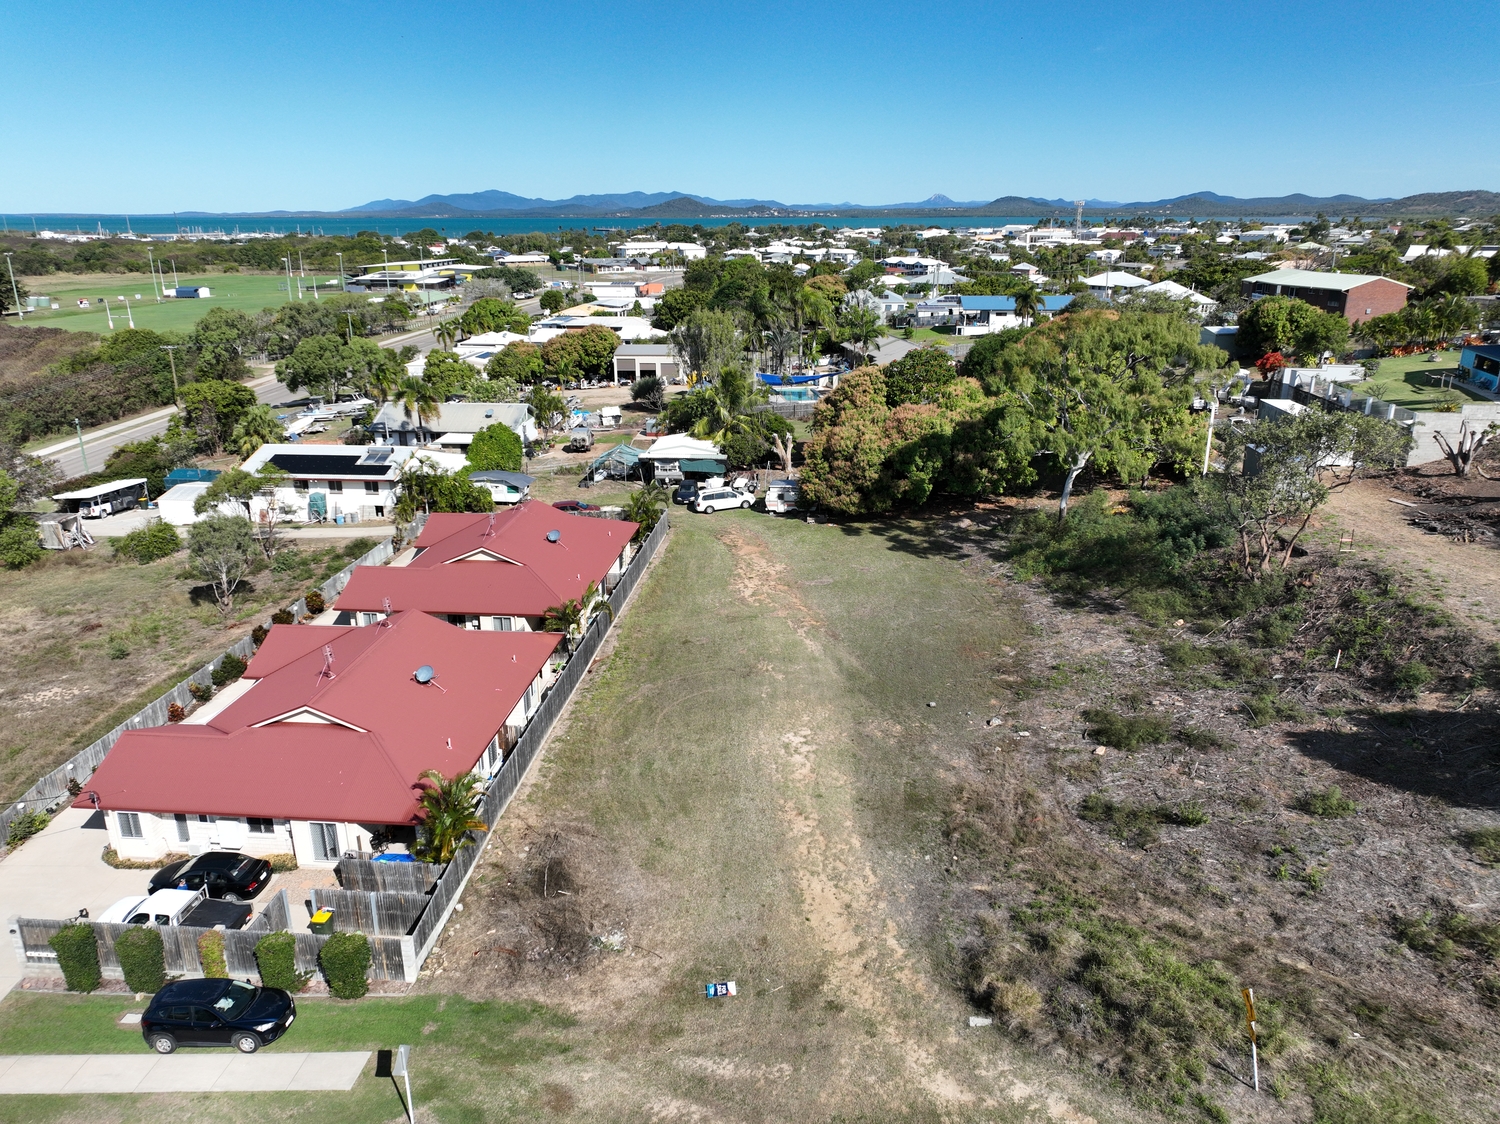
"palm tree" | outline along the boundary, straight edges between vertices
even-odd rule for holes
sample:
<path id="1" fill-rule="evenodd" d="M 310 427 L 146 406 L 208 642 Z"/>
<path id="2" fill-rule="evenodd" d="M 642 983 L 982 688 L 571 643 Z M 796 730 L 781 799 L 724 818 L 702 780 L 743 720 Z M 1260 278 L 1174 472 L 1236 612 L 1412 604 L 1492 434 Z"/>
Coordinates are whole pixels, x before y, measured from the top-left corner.
<path id="1" fill-rule="evenodd" d="M 856 305 L 848 308 L 843 318 L 840 334 L 844 342 L 856 345 L 862 357 L 868 357 L 870 343 L 882 334 L 878 316 L 873 310 Z"/>
<path id="2" fill-rule="evenodd" d="M 1014 310 L 1017 317 L 1023 321 L 1034 321 L 1036 317 L 1042 308 L 1042 299 L 1036 287 L 1029 284 L 1022 287 L 1014 296 Z"/>
<path id="3" fill-rule="evenodd" d="M 397 396 L 403 377 L 403 368 L 396 363 L 386 364 L 371 372 L 365 383 L 365 392 L 379 404 L 383 405 Z"/>
<path id="4" fill-rule="evenodd" d="M 642 488 L 629 496 L 623 506 L 623 513 L 626 520 L 640 524 L 636 535 L 636 539 L 643 539 L 653 531 L 669 501 L 669 493 L 663 486 L 655 481 L 651 481 Z"/>
<path id="5" fill-rule="evenodd" d="M 764 344 L 770 359 L 771 373 L 782 374 L 786 372 L 790 357 L 798 351 L 799 339 L 797 332 L 783 322 L 778 321 L 764 333 Z"/>
<path id="6" fill-rule="evenodd" d="M 606 613 L 613 619 L 613 609 L 601 594 L 596 583 L 590 583 L 579 598 L 565 600 L 559 605 L 547 609 L 543 615 L 543 631 L 563 634 L 570 639 L 582 635 L 594 616 L 601 612 Z"/>
<path id="7" fill-rule="evenodd" d="M 461 848 L 471 842 L 469 833 L 488 831 L 487 825 L 474 814 L 481 795 L 481 781 L 473 771 L 445 779 L 440 771 L 434 769 L 422 772 L 415 787 L 420 789 L 418 804 L 421 816 L 419 854 L 426 862 L 449 863 Z"/>
<path id="8" fill-rule="evenodd" d="M 714 384 L 701 392 L 710 412 L 698 421 L 689 432 L 692 436 L 718 444 L 751 426 L 750 416 L 755 406 L 765 399 L 765 393 L 753 384 L 747 375 L 735 367 L 725 366 Z"/>
<path id="9" fill-rule="evenodd" d="M 247 458 L 264 444 L 281 441 L 285 436 L 284 426 L 275 419 L 270 406 L 258 405 L 247 410 L 236 426 L 231 437 L 231 443 L 241 457 Z"/>
<path id="10" fill-rule="evenodd" d="M 410 420 L 415 412 L 418 429 L 422 426 L 422 414 L 424 410 L 430 412 L 440 405 L 440 399 L 434 387 L 424 379 L 412 376 L 406 376 L 399 381 L 393 398 L 401 406 L 406 417 Z"/>
<path id="11" fill-rule="evenodd" d="M 451 350 L 459 335 L 460 329 L 458 322 L 454 318 L 439 323 L 432 330 L 435 339 L 442 345 L 445 350 Z"/>

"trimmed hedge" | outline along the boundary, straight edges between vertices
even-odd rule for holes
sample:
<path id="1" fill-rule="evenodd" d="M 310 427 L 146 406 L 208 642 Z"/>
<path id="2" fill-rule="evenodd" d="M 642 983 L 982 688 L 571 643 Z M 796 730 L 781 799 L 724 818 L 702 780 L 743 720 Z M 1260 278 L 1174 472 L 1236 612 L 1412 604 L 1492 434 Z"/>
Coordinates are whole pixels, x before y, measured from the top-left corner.
<path id="1" fill-rule="evenodd" d="M 345 999 L 355 999 L 365 996 L 368 991 L 367 973 L 371 964 L 371 953 L 367 938 L 361 933 L 336 932 L 330 936 L 319 953 L 319 961 L 333 997 Z"/>
<path id="2" fill-rule="evenodd" d="M 85 923 L 74 923 L 64 927 L 49 939 L 49 944 L 57 954 L 59 965 L 63 973 L 68 990 L 79 992 L 90 992 L 98 988 L 102 979 L 97 943 L 93 927 Z"/>
<path id="3" fill-rule="evenodd" d="M 277 988 L 291 992 L 300 991 L 310 975 L 297 972 L 295 964 L 295 937 L 289 932 L 282 931 L 269 934 L 259 940 L 255 948 L 255 956 L 263 984 L 268 987 Z"/>
<path id="4" fill-rule="evenodd" d="M 127 988 L 138 993 L 154 993 L 162 988 L 165 982 L 164 956 L 161 933 L 153 927 L 142 925 L 132 927 L 121 933 L 115 938 L 115 951 L 123 972 Z"/>
<path id="5" fill-rule="evenodd" d="M 224 950 L 224 939 L 222 934 L 214 929 L 200 935 L 197 943 L 201 968 L 206 978 L 229 978 Z"/>

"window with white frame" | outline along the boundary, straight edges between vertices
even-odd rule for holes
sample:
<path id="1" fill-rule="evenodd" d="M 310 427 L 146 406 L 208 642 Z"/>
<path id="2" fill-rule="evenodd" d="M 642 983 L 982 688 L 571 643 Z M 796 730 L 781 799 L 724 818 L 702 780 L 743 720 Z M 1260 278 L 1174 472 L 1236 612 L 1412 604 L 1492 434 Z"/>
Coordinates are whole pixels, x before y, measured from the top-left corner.
<path id="1" fill-rule="evenodd" d="M 493 626 L 495 631 L 505 632 L 516 631 L 514 620 L 511 616 L 497 616 L 493 618 Z"/>
<path id="2" fill-rule="evenodd" d="M 339 849 L 337 823 L 310 822 L 309 826 L 312 839 L 314 858 L 318 861 L 337 861 L 339 857 Z"/>
<path id="3" fill-rule="evenodd" d="M 528 688 L 525 694 L 523 702 L 523 712 L 529 715 L 534 708 L 538 697 L 540 693 L 540 683 L 534 680 Z"/>
<path id="4" fill-rule="evenodd" d="M 123 838 L 138 839 L 144 838 L 139 814 L 132 812 L 116 812 L 117 822 L 120 834 Z"/>

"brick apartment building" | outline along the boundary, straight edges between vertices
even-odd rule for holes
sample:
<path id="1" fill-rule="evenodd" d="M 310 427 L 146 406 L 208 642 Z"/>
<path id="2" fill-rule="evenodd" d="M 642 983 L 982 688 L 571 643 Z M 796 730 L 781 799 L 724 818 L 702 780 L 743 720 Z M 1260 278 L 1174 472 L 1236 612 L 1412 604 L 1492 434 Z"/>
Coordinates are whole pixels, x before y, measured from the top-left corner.
<path id="1" fill-rule="evenodd" d="M 1285 295 L 1299 299 L 1325 311 L 1338 313 L 1354 323 L 1405 308 L 1410 286 L 1381 276 L 1320 272 L 1296 269 L 1282 269 L 1246 278 L 1242 282 L 1242 295 L 1253 299 L 1264 296 Z"/>

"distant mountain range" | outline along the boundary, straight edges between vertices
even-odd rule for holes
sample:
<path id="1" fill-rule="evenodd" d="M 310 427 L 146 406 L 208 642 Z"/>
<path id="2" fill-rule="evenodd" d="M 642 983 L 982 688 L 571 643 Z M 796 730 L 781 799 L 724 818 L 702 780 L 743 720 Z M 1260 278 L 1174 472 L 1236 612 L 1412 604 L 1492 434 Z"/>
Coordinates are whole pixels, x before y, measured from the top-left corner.
<path id="1" fill-rule="evenodd" d="M 1072 200 L 1008 195 L 986 201 L 959 202 L 937 193 L 922 201 L 873 205 L 842 203 L 791 204 L 761 199 L 719 199 L 682 192 L 634 192 L 581 195 L 556 200 L 521 196 L 496 189 L 481 192 L 425 196 L 418 200 L 381 199 L 336 212 L 280 211 L 226 215 L 181 211 L 178 216 L 214 218 L 370 217 L 480 219 L 488 217 L 686 219 L 713 217 L 761 218 L 806 216 L 871 217 L 894 222 L 923 216 L 947 219 L 1070 216 L 1076 207 Z M 1295 194 L 1277 197 L 1240 198 L 1204 191 L 1151 201 L 1124 202 L 1086 199 L 1084 215 L 1095 219 L 1144 215 L 1178 215 L 1206 218 L 1310 217 L 1320 211 L 1331 216 L 1375 217 L 1486 216 L 1500 213 L 1500 193 L 1477 189 L 1372 199 L 1346 194 L 1323 197 Z"/>

